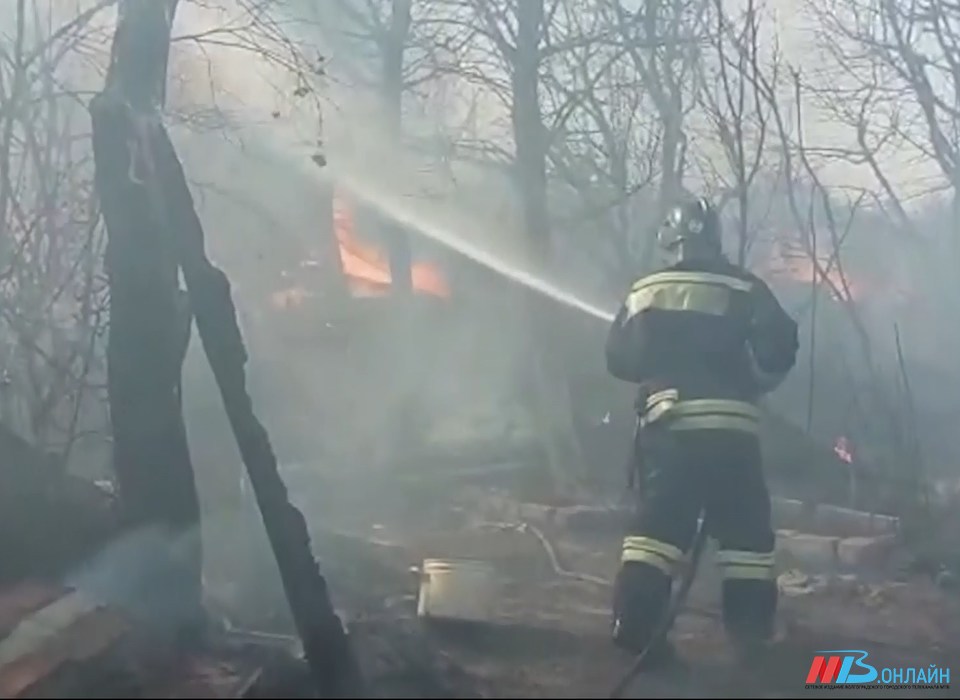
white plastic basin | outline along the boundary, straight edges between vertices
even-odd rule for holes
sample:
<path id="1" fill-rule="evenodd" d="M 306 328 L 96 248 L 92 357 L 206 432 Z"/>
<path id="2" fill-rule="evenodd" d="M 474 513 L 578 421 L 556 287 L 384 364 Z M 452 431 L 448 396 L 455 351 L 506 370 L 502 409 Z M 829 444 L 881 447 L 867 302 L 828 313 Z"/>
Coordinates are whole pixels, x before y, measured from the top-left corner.
<path id="1" fill-rule="evenodd" d="M 473 560 L 429 559 L 424 561 L 420 573 L 420 583 L 418 607 L 418 616 L 422 618 L 479 622 L 491 621 L 497 596 L 498 584 L 495 569 L 489 563 Z"/>

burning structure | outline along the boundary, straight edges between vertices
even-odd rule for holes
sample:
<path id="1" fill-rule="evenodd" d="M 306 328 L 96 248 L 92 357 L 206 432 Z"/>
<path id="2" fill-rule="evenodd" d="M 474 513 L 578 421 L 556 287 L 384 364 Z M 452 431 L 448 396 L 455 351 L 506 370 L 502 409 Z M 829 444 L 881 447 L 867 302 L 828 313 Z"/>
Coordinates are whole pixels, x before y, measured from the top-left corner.
<path id="1" fill-rule="evenodd" d="M 333 224 L 342 273 L 353 296 L 384 296 L 389 294 L 393 283 L 388 256 L 382 248 L 362 240 L 357 223 L 357 206 L 348 193 L 337 188 L 333 195 Z M 442 270 L 431 262 L 413 260 L 410 266 L 411 290 L 416 294 L 424 294 L 443 299 L 449 297 L 451 293 L 449 284 Z"/>

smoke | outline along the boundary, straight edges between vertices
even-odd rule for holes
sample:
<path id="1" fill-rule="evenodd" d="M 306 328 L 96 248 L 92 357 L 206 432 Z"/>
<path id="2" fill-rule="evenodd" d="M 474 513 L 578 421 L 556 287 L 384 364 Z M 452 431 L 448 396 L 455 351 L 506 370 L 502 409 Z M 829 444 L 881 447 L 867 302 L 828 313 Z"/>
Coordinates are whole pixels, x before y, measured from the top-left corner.
<path id="1" fill-rule="evenodd" d="M 584 274 L 544 280 L 528 259 L 514 182 L 508 169 L 493 169 L 443 160 L 422 144 L 438 125 L 412 117 L 405 120 L 406 145 L 389 140 L 373 95 L 338 85 L 333 77 L 321 93 L 324 121 L 321 135 L 314 99 L 292 96 L 297 84 L 281 69 L 271 71 L 255 53 L 213 46 L 201 55 L 178 43 L 176 65 L 194 70 L 180 81 L 187 89 L 170 95 L 172 109 L 194 112 L 211 105 L 198 85 L 216 84 L 216 106 L 230 126 L 222 131 L 174 130 L 178 145 L 195 188 L 212 254 L 232 278 L 251 355 L 250 372 L 255 399 L 283 461 L 311 465 L 318 473 L 347 472 L 355 479 L 392 469 L 432 450 L 472 450 L 471 445 L 535 441 L 533 422 L 521 407 L 529 388 L 523 379 L 528 332 L 508 288 L 528 287 L 569 307 L 572 314 L 608 322 L 614 302 L 596 291 L 603 286 Z M 332 301 L 317 294 L 298 309 L 283 313 L 269 307 L 269 294 L 283 286 L 323 287 L 321 277 L 331 266 L 321 239 L 327 226 L 319 200 L 333 178 L 360 200 L 411 231 L 415 248 L 430 248 L 443 262 L 454 288 L 450 302 L 396 317 L 374 301 L 331 311 Z M 192 348 L 185 385 L 189 425 L 218 410 L 196 349 Z M 219 418 L 206 430 L 191 429 L 191 446 L 196 456 L 220 454 L 212 443 L 231 440 Z M 202 12 L 197 8 L 180 18 L 180 33 L 203 31 Z M 311 159 L 322 134 L 328 166 L 320 170 Z M 303 268 L 306 258 L 320 261 L 317 267 Z M 326 52 L 322 39 L 314 40 L 319 52 Z M 599 345 L 594 361 L 602 362 Z"/>
<path id="2" fill-rule="evenodd" d="M 189 592 L 181 590 L 177 585 L 185 579 L 170 572 L 169 564 L 187 566 L 200 533 L 195 529 L 179 532 L 156 526 L 130 531 L 110 543 L 96 555 L 65 577 L 66 585 L 93 600 L 122 609 L 133 618 L 149 622 L 154 627 L 173 628 L 197 613 L 196 609 L 185 609 L 184 602 L 190 599 Z"/>

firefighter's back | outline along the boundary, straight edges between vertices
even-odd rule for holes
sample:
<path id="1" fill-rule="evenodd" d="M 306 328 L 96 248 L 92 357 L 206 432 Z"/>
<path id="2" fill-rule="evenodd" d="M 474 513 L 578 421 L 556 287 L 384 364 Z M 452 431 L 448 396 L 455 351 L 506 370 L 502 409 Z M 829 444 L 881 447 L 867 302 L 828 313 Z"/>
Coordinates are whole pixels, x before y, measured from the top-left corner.
<path id="1" fill-rule="evenodd" d="M 637 652 L 653 643 L 654 658 L 670 659 L 669 646 L 655 636 L 656 624 L 668 604 L 671 579 L 694 535 L 699 514 L 704 511 L 706 527 L 719 544 L 718 561 L 723 572 L 724 623 L 736 642 L 751 646 L 770 637 L 776 598 L 770 504 L 762 469 L 758 437 L 759 418 L 755 400 L 778 384 L 794 364 L 797 345 L 796 326 L 763 282 L 722 256 L 718 215 L 705 201 L 697 200 L 674 207 L 658 234 L 662 248 L 678 256 L 678 263 L 634 282 L 610 329 L 606 349 L 608 369 L 615 377 L 641 385 L 637 446 L 641 505 L 623 543 L 622 564 L 615 587 L 614 638 L 619 645 Z"/>
<path id="2" fill-rule="evenodd" d="M 644 386 L 651 393 L 672 387 L 686 398 L 722 398 L 750 400 L 753 396 L 745 343 L 750 331 L 752 276 L 723 258 L 705 261 L 683 261 L 638 280 L 631 291 L 631 302 L 644 316 Z"/>

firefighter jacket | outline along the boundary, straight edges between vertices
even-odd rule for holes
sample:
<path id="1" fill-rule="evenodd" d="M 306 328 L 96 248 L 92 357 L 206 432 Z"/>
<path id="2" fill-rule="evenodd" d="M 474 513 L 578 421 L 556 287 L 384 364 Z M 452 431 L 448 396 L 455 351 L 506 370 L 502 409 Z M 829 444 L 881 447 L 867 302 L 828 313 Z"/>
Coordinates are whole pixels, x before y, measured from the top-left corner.
<path id="1" fill-rule="evenodd" d="M 638 407 L 642 425 L 664 418 L 675 429 L 724 428 L 756 432 L 759 416 L 754 403 L 779 383 L 794 365 L 798 347 L 797 326 L 762 280 L 722 257 L 712 261 L 684 261 L 634 282 L 610 329 L 606 345 L 607 370 L 616 378 L 641 385 Z"/>

